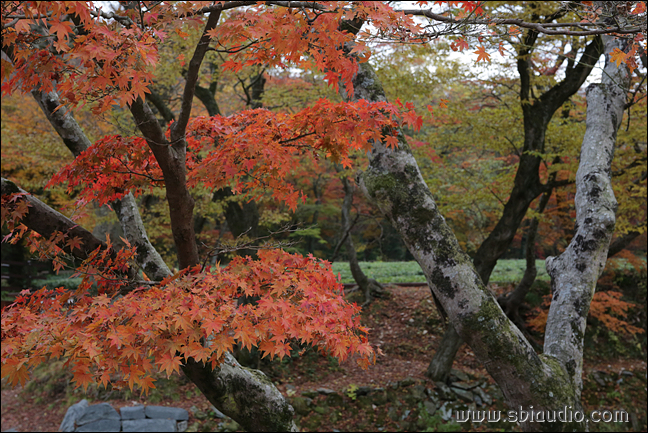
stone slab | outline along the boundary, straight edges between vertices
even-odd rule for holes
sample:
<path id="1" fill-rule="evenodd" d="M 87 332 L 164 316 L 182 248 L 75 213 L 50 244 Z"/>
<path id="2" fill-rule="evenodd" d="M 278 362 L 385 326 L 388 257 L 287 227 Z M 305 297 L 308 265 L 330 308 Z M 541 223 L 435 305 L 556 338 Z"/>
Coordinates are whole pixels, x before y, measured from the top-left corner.
<path id="1" fill-rule="evenodd" d="M 187 410 L 181 408 L 161 406 L 146 406 L 145 410 L 145 414 L 147 418 L 156 419 L 171 419 L 180 421 L 183 420 L 188 420 L 189 415 Z"/>
<path id="2" fill-rule="evenodd" d="M 108 418 L 102 419 L 85 424 L 77 428 L 75 431 L 80 432 L 120 432 L 121 428 L 121 422 L 119 419 Z"/>
<path id="3" fill-rule="evenodd" d="M 126 407 L 122 407 L 120 410 L 122 420 L 128 420 L 145 419 L 145 405 L 138 405 L 136 406 Z"/>
<path id="4" fill-rule="evenodd" d="M 73 432 L 76 427 L 75 423 L 78 418 L 83 414 L 88 406 L 88 401 L 84 399 L 69 407 L 59 428 L 59 431 L 64 432 Z"/>
<path id="5" fill-rule="evenodd" d="M 128 420 L 122 421 L 122 431 L 127 432 L 176 432 L 177 430 L 176 422 L 170 419 L 141 419 L 139 420 Z"/>
<path id="6" fill-rule="evenodd" d="M 119 414 L 110 404 L 106 403 L 102 403 L 94 405 L 88 406 L 84 412 L 76 421 L 77 426 L 82 426 L 89 423 L 103 419 L 113 419 L 120 420 L 121 418 Z"/>

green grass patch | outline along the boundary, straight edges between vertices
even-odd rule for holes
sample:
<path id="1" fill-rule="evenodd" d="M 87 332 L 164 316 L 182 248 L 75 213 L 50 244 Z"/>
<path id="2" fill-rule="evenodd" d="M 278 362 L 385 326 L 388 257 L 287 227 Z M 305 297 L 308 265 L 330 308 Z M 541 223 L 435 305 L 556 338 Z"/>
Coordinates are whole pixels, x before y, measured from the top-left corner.
<path id="1" fill-rule="evenodd" d="M 426 282 L 423 272 L 416 261 L 407 262 L 359 262 L 360 266 L 367 276 L 375 279 L 381 283 L 403 283 Z M 501 259 L 497 263 L 489 281 L 493 283 L 516 283 L 520 281 L 524 273 L 526 262 L 522 259 Z M 343 283 L 354 283 L 348 262 L 335 262 L 332 266 L 335 274 L 340 274 Z M 537 280 L 549 283 L 550 278 L 546 271 L 544 260 L 536 260 Z M 609 259 L 608 267 L 612 266 L 616 269 L 624 269 L 632 267 L 625 259 Z"/>

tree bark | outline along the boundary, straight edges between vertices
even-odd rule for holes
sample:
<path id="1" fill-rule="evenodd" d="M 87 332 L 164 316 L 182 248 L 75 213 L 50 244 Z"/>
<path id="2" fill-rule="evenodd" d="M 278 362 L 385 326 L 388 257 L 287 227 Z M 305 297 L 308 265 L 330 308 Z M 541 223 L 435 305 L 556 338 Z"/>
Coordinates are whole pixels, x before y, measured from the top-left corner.
<path id="1" fill-rule="evenodd" d="M 1 196 L 18 193 L 24 194 L 20 200 L 25 200 L 29 206 L 28 212 L 24 216 L 21 221 L 26 227 L 38 233 L 46 239 L 56 232 L 64 233 L 71 237 L 76 237 L 80 238 L 82 243 L 80 247 L 73 250 L 68 246 L 61 246 L 66 253 L 81 260 L 85 260 L 91 252 L 98 248 L 106 248 L 107 246 L 104 242 L 97 238 L 90 232 L 65 216 L 47 205 L 32 195 L 28 193 L 9 180 L 1 177 Z"/>
<path id="2" fill-rule="evenodd" d="M 607 243 L 611 235 L 610 220 L 615 221 L 609 198 L 611 191 L 609 180 L 611 149 L 596 149 L 601 140 L 592 140 L 593 133 L 600 136 L 603 130 L 591 131 L 590 117 L 605 117 L 604 122 L 618 126 L 622 112 L 625 93 L 620 89 L 618 101 L 592 100 L 592 104 L 604 107 L 614 105 L 620 110 L 597 112 L 588 108 L 588 131 L 584 140 L 581 163 L 585 168 L 577 179 L 577 188 L 585 189 L 590 200 L 598 200 L 602 204 L 585 216 L 579 216 L 581 230 L 587 231 L 574 239 L 569 258 L 548 261 L 558 302 L 552 308 L 547 326 L 552 336 L 545 344 L 546 354 L 538 355 L 519 329 L 510 321 L 483 282 L 476 268 L 459 246 L 456 238 L 440 213 L 403 135 L 399 133 L 399 148 L 392 149 L 377 141 L 369 154 L 369 167 L 360 177 L 360 186 L 367 196 L 392 223 L 421 267 L 433 292 L 439 300 L 460 337 L 464 339 L 501 388 L 509 405 L 514 408 L 541 410 L 561 410 L 565 405 L 577 410 L 582 408 L 580 401 L 582 358 L 582 338 L 586 316 L 597 275 L 590 271 L 589 297 L 581 295 L 575 300 L 568 284 L 578 279 L 568 268 L 571 263 L 583 269 L 578 275 L 590 269 L 588 258 L 597 259 L 596 270 L 602 269 L 601 260 L 592 256 L 592 251 L 607 253 Z M 373 101 L 386 101 L 381 84 L 369 63 L 361 63 L 353 81 L 354 93 L 349 99 Z M 548 423 L 523 423 L 524 430 L 560 429 L 567 431 L 586 427 L 583 423 L 567 422 L 559 425 Z M 614 143 L 616 128 L 607 130 L 604 139 Z M 579 330 L 573 330 L 568 321 L 573 317 L 577 318 Z M 582 191 L 577 206 L 581 211 L 586 204 Z M 598 154 L 607 156 L 593 164 L 590 159 Z M 590 94 L 612 94 L 612 90 Z M 597 181 L 599 186 L 584 186 Z M 607 175 L 607 184 L 601 178 Z M 560 270 L 568 271 L 563 277 Z"/>
<path id="3" fill-rule="evenodd" d="M 553 114 L 577 91 L 587 78 L 597 60 L 603 52 L 600 37 L 595 37 L 587 46 L 577 65 L 567 69 L 565 78 L 538 98 L 531 101 L 530 67 L 529 57 L 538 36 L 537 32 L 529 30 L 518 53 L 517 69 L 520 76 L 520 99 L 524 122 L 524 144 L 517 169 L 513 188 L 498 223 L 477 250 L 474 260 L 475 268 L 486 286 L 497 262 L 510 246 L 530 204 L 547 188 L 540 183 L 539 170 L 541 159 L 536 152 L 544 152 L 545 133 Z M 433 380 L 443 380 L 448 377 L 452 365 L 443 360 L 437 360 L 435 354 L 427 371 L 436 371 L 440 374 Z M 440 347 L 438 353 L 446 353 L 454 346 L 457 350 L 462 346 L 451 337 L 458 334 L 453 332 L 447 339 L 444 335 L 442 342 L 450 347 Z M 441 365 L 446 365 L 448 369 L 444 371 Z"/>
<path id="4" fill-rule="evenodd" d="M 547 355 L 555 357 L 565 368 L 579 399 L 582 386 L 582 363 L 583 343 L 587 316 L 597 281 L 605 266 L 610 243 L 614 230 L 617 205 L 611 183 L 611 167 L 618 128 L 622 120 L 630 79 L 630 75 L 625 64 L 617 66 L 610 59 L 609 53 L 616 48 L 627 51 L 627 40 L 604 36 L 606 61 L 601 84 L 591 84 L 587 90 L 587 111 L 586 130 L 581 150 L 579 167 L 576 176 L 576 193 L 575 200 L 576 216 L 575 235 L 568 247 L 560 256 L 547 258 L 546 267 L 551 278 L 552 300 L 546 325 L 544 350 Z"/>
<path id="5" fill-rule="evenodd" d="M 373 298 L 373 294 L 379 294 L 384 293 L 384 287 L 374 279 L 368 278 L 360 268 L 355 248 L 350 231 L 352 222 L 351 223 L 350 213 L 353 200 L 354 187 L 345 175 L 341 179 L 345 194 L 342 207 L 342 219 L 343 233 L 346 234 L 344 242 L 349 258 L 350 269 L 353 277 L 360 290 L 364 293 L 365 299 L 363 306 L 369 304 Z"/>
<path id="6" fill-rule="evenodd" d="M 138 262 L 148 277 L 158 282 L 171 274 L 169 269 L 157 251 L 150 242 L 133 195 L 130 193 L 121 199 L 110 203 L 116 213 L 125 237 L 132 245 L 136 246 L 138 255 Z M 62 139 L 66 146 L 76 158 L 84 151 L 90 147 L 91 143 L 70 111 L 63 107 L 58 110 L 54 111 L 60 104 L 58 94 L 54 91 L 47 94 L 39 91 L 33 91 L 32 94 L 44 114 Z"/>
<path id="7" fill-rule="evenodd" d="M 534 217 L 531 222 L 528 231 L 525 249 L 526 265 L 525 271 L 523 277 L 514 290 L 497 300 L 507 315 L 516 325 L 522 329 L 525 323 L 519 315 L 519 309 L 537 276 L 535 248 L 535 243 L 539 222 L 538 218 Z M 553 190 L 544 193 L 537 208 L 537 212 L 541 214 L 544 210 L 551 196 Z"/>

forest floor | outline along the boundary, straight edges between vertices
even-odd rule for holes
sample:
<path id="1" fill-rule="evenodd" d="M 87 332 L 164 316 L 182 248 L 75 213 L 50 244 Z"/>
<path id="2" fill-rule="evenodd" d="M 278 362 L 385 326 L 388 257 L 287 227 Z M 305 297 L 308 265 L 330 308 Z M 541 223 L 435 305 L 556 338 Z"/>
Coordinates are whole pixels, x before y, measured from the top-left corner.
<path id="1" fill-rule="evenodd" d="M 390 384 L 409 378 L 419 381 L 426 381 L 424 372 L 443 334 L 444 325 L 437 314 L 428 287 L 411 287 L 389 286 L 390 297 L 376 300 L 363 310 L 363 324 L 371 328 L 370 341 L 384 352 L 368 370 L 362 370 L 352 361 L 339 364 L 334 360 L 309 350 L 303 357 L 287 357 L 282 360 L 260 365 L 285 395 L 299 395 L 303 392 L 327 388 L 343 394 L 352 386 L 386 387 Z M 42 368 L 25 388 L 9 388 L 3 380 L 2 393 L 2 431 L 13 428 L 19 431 L 57 431 L 69 405 L 86 397 L 91 403 L 108 402 L 116 409 L 138 403 L 181 407 L 190 411 L 189 427 L 194 431 L 211 431 L 216 424 L 194 414 L 209 413 L 210 404 L 197 390 L 193 384 L 178 376 L 156 382 L 159 388 L 146 397 L 127 392 L 118 394 L 97 391 L 88 396 L 72 389 L 68 376 L 60 372 L 60 366 L 50 365 Z M 606 407 L 624 408 L 639 415 L 634 425 L 644 431 L 646 424 L 646 357 L 604 359 L 599 357 L 600 351 L 586 347 L 584 366 L 584 382 L 583 401 L 586 409 L 591 410 Z M 465 344 L 460 350 L 453 367 L 494 384 L 469 348 Z M 334 424 L 326 423 L 326 429 L 335 428 L 341 431 L 359 431 L 361 419 L 342 418 Z M 604 372 L 612 377 L 627 378 L 603 389 L 592 378 L 592 372 Z M 600 424 L 593 429 L 599 431 L 614 431 Z M 633 430 L 627 425 L 618 431 Z M 384 431 L 395 430 L 387 424 Z M 623 376 L 622 371 L 633 372 Z M 366 426 L 372 431 L 376 426 Z"/>

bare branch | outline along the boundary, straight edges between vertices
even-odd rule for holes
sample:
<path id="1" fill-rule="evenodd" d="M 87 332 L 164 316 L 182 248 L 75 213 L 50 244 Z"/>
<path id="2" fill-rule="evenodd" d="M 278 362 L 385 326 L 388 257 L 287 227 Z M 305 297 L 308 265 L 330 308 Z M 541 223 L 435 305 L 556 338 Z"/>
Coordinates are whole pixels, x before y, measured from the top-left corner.
<path id="1" fill-rule="evenodd" d="M 217 10 L 210 14 L 200 39 L 197 45 L 192 58 L 189 64 L 180 112 L 178 116 L 178 120 L 171 126 L 171 144 L 174 146 L 180 146 L 184 147 L 186 144 L 184 138 L 186 127 L 190 116 L 196 84 L 198 80 L 199 70 L 210 42 L 209 31 L 216 27 L 219 19 L 221 11 Z"/>

